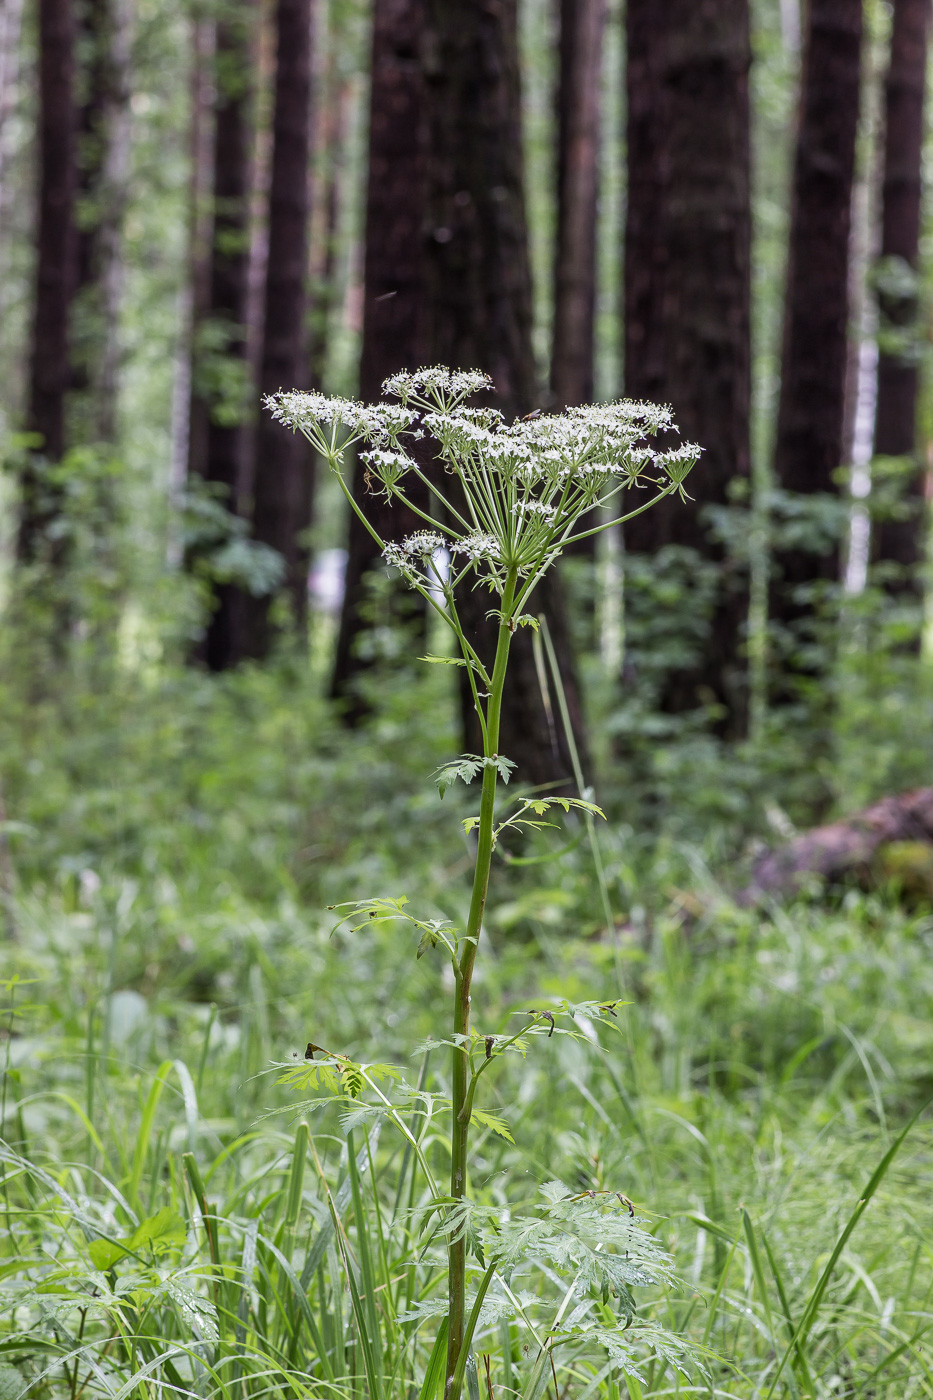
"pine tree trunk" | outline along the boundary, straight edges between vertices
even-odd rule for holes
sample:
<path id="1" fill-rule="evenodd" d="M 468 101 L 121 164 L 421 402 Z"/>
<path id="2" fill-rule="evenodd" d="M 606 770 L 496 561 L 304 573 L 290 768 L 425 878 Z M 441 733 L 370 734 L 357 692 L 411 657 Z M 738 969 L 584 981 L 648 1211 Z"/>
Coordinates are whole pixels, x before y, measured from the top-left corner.
<path id="1" fill-rule="evenodd" d="M 660 699 L 663 708 L 674 714 L 713 704 L 720 715 L 716 728 L 729 735 L 743 732 L 747 700 L 743 640 L 748 602 L 746 563 L 710 527 L 708 508 L 727 504 L 732 483 L 748 480 L 750 469 L 750 269 L 749 20 L 747 0 L 675 0 L 662 7 L 649 0 L 630 0 L 627 9 L 627 125 L 629 184 L 625 237 L 625 393 L 629 397 L 671 404 L 683 437 L 700 443 L 704 452 L 690 479 L 691 504 L 672 498 L 625 527 L 626 552 L 654 556 L 667 546 L 689 550 L 717 567 L 717 581 L 700 656 L 664 677 Z"/>
<path id="2" fill-rule="evenodd" d="M 533 410 L 538 398 L 531 338 L 532 300 L 523 187 L 520 87 L 515 0 L 480 6 L 469 0 L 431 0 L 424 46 L 428 109 L 428 312 L 429 360 L 459 368 L 480 368 L 490 374 L 498 390 L 494 403 L 509 417 Z M 517 763 L 519 779 L 535 785 L 570 779 L 572 766 L 564 734 L 552 725 L 540 691 L 530 632 L 524 628 L 513 643 L 500 735 L 503 753 Z M 552 570 L 533 598 L 533 608 L 548 615 L 571 712 L 582 748 L 581 712 L 557 575 Z M 485 616 L 489 600 L 479 590 L 465 593 L 458 605 L 472 641 L 491 664 L 497 624 Z M 468 690 L 462 689 L 465 747 L 478 752 L 478 738 Z"/>
<path id="3" fill-rule="evenodd" d="M 921 221 L 924 104 L 930 0 L 894 0 L 889 67 L 885 88 L 885 131 L 881 255 L 878 291 L 880 344 L 874 454 L 912 459 L 903 517 L 876 521 L 873 527 L 873 560 L 900 567 L 887 581 L 892 592 L 920 594 L 922 589 L 921 566 L 925 546 L 924 471 L 917 458 L 916 425 L 918 378 L 918 301 L 916 281 Z"/>
<path id="4" fill-rule="evenodd" d="M 305 322 L 310 186 L 311 0 L 278 0 L 276 8 L 277 47 L 273 125 L 272 168 L 269 201 L 269 239 L 260 384 L 263 396 L 282 389 L 308 387 Z M 300 638 L 306 631 L 309 548 L 305 537 L 311 523 L 312 491 L 312 457 L 305 439 L 276 423 L 267 412 L 262 412 L 257 429 L 253 509 L 253 539 L 279 552 L 285 560 L 285 588 L 290 598 L 294 623 Z M 242 653 L 258 659 L 268 655 L 274 635 L 270 614 L 271 596 L 244 598 L 245 619 Z"/>
<path id="5" fill-rule="evenodd" d="M 62 507 L 61 490 L 47 480 L 44 464 L 59 462 L 65 450 L 65 403 L 68 386 L 70 314 L 74 291 L 76 243 L 74 208 L 76 181 L 76 138 L 73 94 L 75 29 L 71 0 L 39 0 L 39 204 L 36 283 L 29 379 L 27 429 L 41 437 L 41 444 L 23 467 L 17 557 L 24 564 L 45 557 L 60 572 L 67 555 L 64 537 L 50 532 Z"/>
<path id="6" fill-rule="evenodd" d="M 806 23 L 801 95 L 792 190 L 781 385 L 774 462 L 776 481 L 783 491 L 806 497 L 815 495 L 838 496 L 839 490 L 834 475 L 843 462 L 851 212 L 856 140 L 859 113 L 862 0 L 810 0 Z M 788 546 L 775 551 L 771 617 L 792 632 L 810 620 L 814 605 L 800 594 L 809 584 L 838 582 L 840 571 L 840 543 L 829 539 L 820 551 Z M 790 656 L 789 671 L 805 669 Z"/>
<path id="7" fill-rule="evenodd" d="M 594 335 L 597 203 L 598 190 L 601 71 L 607 0 L 561 0 L 560 65 L 558 104 L 557 224 L 551 388 L 555 409 L 592 402 L 594 385 Z"/>
<path id="8" fill-rule="evenodd" d="M 253 0 L 241 0 L 215 27 L 215 78 L 216 96 L 213 165 L 213 211 L 208 302 L 205 320 L 197 327 L 193 381 L 192 428 L 189 445 L 189 476 L 199 476 L 216 491 L 219 503 L 235 516 L 239 511 L 245 464 L 247 403 L 247 332 L 249 285 L 250 106 Z M 213 608 L 200 654 L 211 671 L 223 671 L 235 663 L 239 592 L 231 583 L 213 586 Z M 202 417 L 208 419 L 203 434 L 197 430 Z"/>
<path id="9" fill-rule="evenodd" d="M 81 13 L 81 48 L 86 56 L 79 120 L 77 281 L 71 381 L 74 392 L 74 434 L 77 441 L 113 443 L 116 433 L 118 317 L 122 278 L 121 240 L 129 170 L 129 0 L 86 0 Z"/>
<path id="10" fill-rule="evenodd" d="M 363 331 L 359 394 L 366 401 L 380 398 L 382 381 L 397 370 L 417 368 L 428 359 L 425 319 L 425 105 L 424 80 L 419 49 L 426 13 L 424 0 L 374 0 L 365 249 Z M 352 512 L 349 521 L 348 558 L 331 691 L 342 703 L 346 721 L 357 724 L 368 711 L 357 681 L 370 664 L 360 645 L 372 622 L 366 617 L 371 578 L 383 563 L 371 537 Z M 364 474 L 356 467 L 353 490 L 381 537 L 401 539 L 419 526 L 416 514 L 367 494 Z M 424 607 L 417 595 L 407 590 L 393 598 L 393 609 L 403 623 L 423 615 Z M 416 503 L 426 507 L 425 493 L 419 492 Z"/>

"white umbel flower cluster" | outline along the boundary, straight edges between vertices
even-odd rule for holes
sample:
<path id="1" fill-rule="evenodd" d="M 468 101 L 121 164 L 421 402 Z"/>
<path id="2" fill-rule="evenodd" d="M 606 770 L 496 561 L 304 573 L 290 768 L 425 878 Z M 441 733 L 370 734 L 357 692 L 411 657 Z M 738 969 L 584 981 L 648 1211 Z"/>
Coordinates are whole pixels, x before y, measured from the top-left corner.
<path id="1" fill-rule="evenodd" d="M 432 567 L 435 555 L 446 546 L 444 537 L 436 531 L 424 530 L 415 533 L 400 542 L 387 542 L 383 550 L 383 556 L 387 564 L 398 569 L 409 582 L 414 584 L 417 580 L 432 581 L 432 574 L 436 579 L 437 573 Z"/>
<path id="2" fill-rule="evenodd" d="M 277 420 L 303 432 L 329 462 L 351 504 L 365 522 L 365 497 L 354 496 L 342 474 L 345 450 L 356 442 L 366 446 L 359 454 L 366 491 L 376 490 L 422 516 L 430 527 L 397 543 L 378 540 L 387 563 L 399 569 L 411 585 L 435 595 L 440 585 L 450 603 L 457 584 L 469 573 L 501 594 L 509 577 L 524 598 L 568 542 L 599 530 L 673 493 L 685 497 L 684 481 L 702 451 L 696 444 L 679 442 L 663 451 L 654 444 L 659 434 L 677 434 L 670 408 L 630 401 L 572 408 L 560 414 L 536 414 L 509 424 L 496 408 L 466 402 L 494 389 L 485 373 L 434 366 L 390 376 L 382 389 L 400 402 L 369 405 L 317 393 L 281 392 L 265 400 Z M 431 492 L 432 512 L 428 517 L 407 495 L 407 479 L 414 476 Z M 433 560 L 442 547 L 456 562 L 441 586 Z M 632 487 L 641 495 L 627 511 L 619 505 L 621 494 Z M 427 435 L 433 440 L 433 460 L 425 442 L 415 451 L 408 446 Z"/>

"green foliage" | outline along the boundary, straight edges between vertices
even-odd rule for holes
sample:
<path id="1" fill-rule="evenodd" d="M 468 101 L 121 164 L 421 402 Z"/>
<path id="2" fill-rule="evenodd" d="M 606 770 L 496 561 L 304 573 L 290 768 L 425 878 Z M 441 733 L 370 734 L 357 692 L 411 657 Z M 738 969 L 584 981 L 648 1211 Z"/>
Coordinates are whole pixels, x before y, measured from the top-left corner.
<path id="1" fill-rule="evenodd" d="M 516 767 L 512 761 L 501 755 L 484 757 L 471 754 L 463 754 L 459 759 L 451 761 L 438 769 L 434 777 L 440 797 L 459 780 L 468 786 L 485 767 L 496 772 L 504 783 L 508 784 L 511 772 Z"/>

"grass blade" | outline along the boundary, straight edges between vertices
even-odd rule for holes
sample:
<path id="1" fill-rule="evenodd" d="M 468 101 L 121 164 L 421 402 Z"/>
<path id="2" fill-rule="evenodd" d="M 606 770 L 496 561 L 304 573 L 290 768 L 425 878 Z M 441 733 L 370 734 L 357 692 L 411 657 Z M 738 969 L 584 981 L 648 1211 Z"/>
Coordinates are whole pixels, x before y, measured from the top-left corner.
<path id="1" fill-rule="evenodd" d="M 449 1320 L 446 1316 L 442 1321 L 431 1353 L 419 1395 L 419 1400 L 435 1400 L 443 1384 L 447 1349 Z"/>
<path id="2" fill-rule="evenodd" d="M 792 1352 L 802 1350 L 813 1324 L 838 1260 L 864 1212 L 884 1178 L 890 1166 L 911 1129 L 932 1100 L 928 1100 L 913 1116 L 885 1153 L 866 1185 L 865 1190 L 855 1206 L 809 1299 L 803 1314 L 791 1340 L 783 1355 L 765 1400 L 770 1399 Z"/>

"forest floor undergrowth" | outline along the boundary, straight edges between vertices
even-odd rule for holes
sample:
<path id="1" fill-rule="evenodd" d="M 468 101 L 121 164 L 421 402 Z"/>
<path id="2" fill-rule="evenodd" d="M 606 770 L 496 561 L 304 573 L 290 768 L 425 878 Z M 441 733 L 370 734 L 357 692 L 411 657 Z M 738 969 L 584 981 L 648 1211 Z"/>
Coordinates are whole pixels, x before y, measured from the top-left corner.
<path id="1" fill-rule="evenodd" d="M 296 682 L 256 671 L 223 685 L 185 674 L 129 696 L 6 709 L 2 737 L 7 862 L 2 998 L 0 1396 L 326 1395 L 418 1395 L 433 1336 L 404 1307 L 437 1291 L 438 1266 L 412 1226 L 413 1178 L 390 1123 L 377 1134 L 363 1109 L 349 1128 L 332 1105 L 308 1117 L 271 1068 L 301 1061 L 308 1041 L 358 1062 L 400 1066 L 406 1077 L 441 1092 L 449 1069 L 436 1051 L 424 1070 L 412 1049 L 438 1029 L 450 991 L 440 964 L 390 922 L 332 935 L 338 901 L 403 895 L 436 918 L 463 919 L 470 859 L 458 821 L 471 810 L 468 790 L 439 800 L 428 776 L 455 748 L 440 677 L 413 710 L 401 686 L 366 730 L 346 736 L 322 702 Z M 933 1396 L 933 1225 L 929 1209 L 933 1127 L 922 1113 L 876 1183 L 872 1173 L 933 1091 L 933 915 L 868 891 L 753 911 L 734 904 L 704 844 L 637 832 L 615 818 L 598 831 L 614 925 L 607 929 L 589 845 L 574 829 L 537 836 L 523 854 L 552 852 L 545 864 L 497 868 L 474 996 L 477 1026 L 498 1035 L 530 1008 L 621 997 L 617 1029 L 535 1041 L 488 1089 L 485 1107 L 499 1117 L 478 1140 L 473 1194 L 506 1210 L 518 1209 L 535 1181 L 625 1196 L 673 1256 L 680 1283 L 664 1295 L 641 1289 L 637 1321 L 655 1319 L 707 1349 L 703 1372 L 650 1361 L 636 1375 L 581 1357 L 560 1373 L 563 1396 L 906 1397 Z M 475 1347 L 490 1358 L 491 1393 L 528 1393 L 539 1338 L 528 1298 L 525 1321 L 489 1320 Z M 362 1324 L 340 1282 L 340 1238 L 368 1280 Z M 325 1180 L 344 1215 L 337 1238 Z"/>

